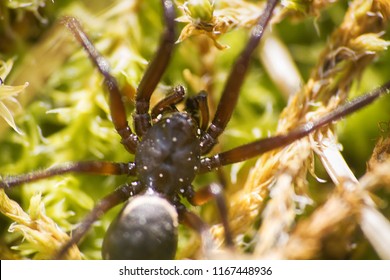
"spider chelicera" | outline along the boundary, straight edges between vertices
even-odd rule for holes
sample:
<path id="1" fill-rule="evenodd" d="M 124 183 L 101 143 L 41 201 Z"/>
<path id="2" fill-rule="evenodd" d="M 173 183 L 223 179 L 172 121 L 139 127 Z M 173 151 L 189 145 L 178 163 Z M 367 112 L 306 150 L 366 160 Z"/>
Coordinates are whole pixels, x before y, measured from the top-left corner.
<path id="1" fill-rule="evenodd" d="M 94 222 L 110 209 L 121 203 L 126 202 L 122 210 L 110 226 L 103 243 L 103 259 L 174 259 L 177 246 L 177 223 L 182 223 L 199 232 L 205 244 L 212 244 L 207 225 L 195 214 L 187 209 L 180 200 L 185 199 L 194 206 L 202 204 L 212 199 L 216 200 L 225 232 L 225 241 L 228 247 L 233 245 L 232 237 L 228 227 L 227 210 L 222 188 L 219 184 L 213 183 L 195 192 L 191 184 L 196 175 L 212 171 L 220 167 L 252 158 L 274 149 L 285 146 L 327 124 L 343 117 L 369 104 L 382 95 L 388 92 L 390 82 L 379 88 L 338 108 L 319 119 L 296 128 L 288 133 L 258 140 L 211 156 L 206 156 L 218 141 L 233 113 L 252 53 L 257 46 L 279 0 L 268 0 L 265 10 L 252 30 L 249 41 L 235 62 L 226 83 L 214 116 L 210 123 L 207 96 L 204 91 L 186 100 L 184 88 L 180 86 L 174 88 L 173 93 L 163 99 L 150 109 L 150 99 L 169 63 L 175 43 L 175 15 L 173 1 L 162 0 L 165 28 L 156 56 L 150 63 L 137 89 L 133 118 L 134 132 L 128 124 L 124 103 L 116 79 L 111 75 L 107 61 L 99 54 L 82 29 L 78 21 L 71 17 L 64 18 L 64 22 L 89 55 L 91 60 L 103 76 L 109 95 L 109 104 L 112 121 L 124 147 L 128 152 L 135 155 L 135 162 L 111 162 L 91 161 L 70 163 L 51 168 L 22 175 L 5 177 L 0 183 L 1 188 L 8 189 L 18 185 L 70 172 L 106 175 L 125 175 L 135 177 L 133 181 L 123 184 L 110 194 L 101 199 L 73 233 L 71 238 L 61 249 L 56 257 L 62 258 L 73 245 L 79 242 Z M 185 100 L 185 108 L 182 112 L 177 109 L 176 105 Z"/>

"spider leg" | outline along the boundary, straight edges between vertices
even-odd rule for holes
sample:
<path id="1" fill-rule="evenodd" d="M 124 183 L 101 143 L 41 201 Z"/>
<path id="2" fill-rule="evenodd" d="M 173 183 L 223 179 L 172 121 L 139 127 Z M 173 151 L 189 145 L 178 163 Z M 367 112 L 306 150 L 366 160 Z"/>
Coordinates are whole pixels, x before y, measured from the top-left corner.
<path id="1" fill-rule="evenodd" d="M 133 116 L 135 129 L 136 132 L 141 138 L 150 126 L 150 122 L 149 109 L 151 96 L 167 67 L 175 44 L 175 13 L 173 1 L 167 0 L 162 0 L 163 11 L 165 24 L 164 32 L 161 39 L 160 44 L 155 56 L 148 66 L 141 80 L 137 90 L 135 108 L 135 112 Z"/>
<path id="2" fill-rule="evenodd" d="M 190 113 L 194 118 L 198 120 L 201 131 L 206 131 L 209 121 L 209 109 L 207 99 L 207 93 L 204 91 L 202 91 L 193 97 L 186 100 L 186 111 Z M 200 113 L 200 116 L 197 115 Z"/>
<path id="3" fill-rule="evenodd" d="M 139 193 L 143 188 L 139 181 L 136 181 L 129 184 L 125 184 L 117 188 L 115 191 L 101 199 L 87 216 L 83 219 L 78 227 L 73 231 L 70 239 L 59 251 L 55 257 L 55 259 L 63 259 L 68 250 L 74 245 L 78 243 L 81 239 L 87 232 L 95 221 L 96 221 L 104 214 L 112 208 L 117 205 L 125 201 L 131 197 Z"/>
<path id="4" fill-rule="evenodd" d="M 9 189 L 20 184 L 32 182 L 43 179 L 58 175 L 74 172 L 75 173 L 82 173 L 104 175 L 122 175 L 135 176 L 135 164 L 131 162 L 129 163 L 100 162 L 98 161 L 87 161 L 85 162 L 77 162 L 64 164 L 57 166 L 44 170 L 35 171 L 30 173 L 14 176 L 8 176 L 0 181 L 0 188 Z"/>
<path id="5" fill-rule="evenodd" d="M 197 215 L 196 214 L 185 209 L 184 210 L 179 212 L 179 221 L 183 224 L 197 232 L 201 238 L 202 242 L 203 249 L 207 256 L 216 246 L 214 241 L 210 233 L 210 229 L 208 225 Z"/>
<path id="6" fill-rule="evenodd" d="M 307 123 L 285 134 L 282 134 L 267 138 L 264 138 L 232 149 L 228 151 L 217 154 L 211 157 L 206 157 L 201 160 L 201 165 L 200 172 L 207 172 L 219 167 L 246 160 L 260 155 L 264 153 L 287 145 L 310 134 L 321 127 L 348 115 L 368 105 L 380 97 L 390 92 L 390 80 L 389 82 L 367 94 L 358 97 L 318 119 Z"/>
<path id="7" fill-rule="evenodd" d="M 228 210 L 226 201 L 223 189 L 220 185 L 215 183 L 211 183 L 211 184 L 204 187 L 188 196 L 186 196 L 191 204 L 195 206 L 199 206 L 213 199 L 217 202 L 216 203 L 224 229 L 225 239 L 226 245 L 233 248 L 233 240 L 229 225 L 228 218 Z"/>
<path id="8" fill-rule="evenodd" d="M 121 142 L 130 153 L 134 154 L 138 141 L 138 137 L 132 131 L 128 124 L 126 112 L 122 97 L 117 81 L 110 73 L 109 65 L 106 59 L 100 55 L 83 30 L 78 20 L 72 17 L 65 17 L 64 20 L 65 25 L 70 29 L 74 36 L 81 44 L 88 54 L 91 60 L 96 66 L 104 78 L 105 83 L 109 93 L 109 104 L 112 121 L 116 130 L 123 140 Z"/>
<path id="9" fill-rule="evenodd" d="M 224 130 L 230 119 L 237 102 L 240 90 L 247 72 L 251 56 L 255 49 L 258 45 L 264 33 L 264 31 L 272 15 L 274 9 L 279 0 L 268 0 L 265 10 L 252 30 L 250 38 L 246 46 L 237 59 L 230 73 L 221 96 L 216 112 L 211 124 L 208 128 L 206 133 L 202 137 L 201 142 L 202 154 L 208 153 L 217 142 L 217 139 Z"/>
<path id="10" fill-rule="evenodd" d="M 177 110 L 174 106 L 183 100 L 185 95 L 185 91 L 184 87 L 179 85 L 173 88 L 173 92 L 160 101 L 155 105 L 151 111 L 151 115 L 152 119 L 156 119 L 157 117 L 165 112 L 173 111 L 177 111 Z"/>

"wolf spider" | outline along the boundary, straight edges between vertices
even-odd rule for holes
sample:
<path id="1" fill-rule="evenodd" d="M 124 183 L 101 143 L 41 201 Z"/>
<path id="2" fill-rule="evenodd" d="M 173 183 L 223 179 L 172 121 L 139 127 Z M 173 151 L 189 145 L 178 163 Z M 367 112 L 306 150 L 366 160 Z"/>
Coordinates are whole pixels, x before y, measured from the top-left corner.
<path id="1" fill-rule="evenodd" d="M 101 199 L 89 214 L 84 218 L 67 243 L 61 248 L 56 257 L 63 258 L 72 245 L 78 243 L 94 222 L 110 209 L 121 203 L 126 202 L 124 207 L 108 229 L 103 243 L 102 254 L 104 259 L 174 259 L 177 246 L 177 223 L 182 223 L 199 232 L 206 244 L 212 244 L 207 225 L 195 214 L 187 209 L 181 201 L 185 199 L 194 206 L 200 205 L 212 199 L 216 200 L 224 229 L 226 246 L 233 246 L 232 236 L 229 230 L 226 205 L 223 195 L 223 189 L 218 183 L 212 183 L 195 192 L 191 184 L 196 175 L 213 171 L 220 167 L 252 158 L 274 149 L 282 147 L 308 135 L 319 128 L 345 116 L 367 105 L 388 91 L 390 82 L 381 87 L 338 108 L 317 120 L 305 124 L 294 129 L 288 133 L 262 139 L 210 156 L 206 156 L 215 145 L 228 123 L 238 100 L 240 89 L 246 74 L 252 53 L 257 46 L 271 18 L 278 0 L 268 0 L 266 8 L 252 30 L 249 40 L 235 62 L 225 85 L 215 114 L 210 124 L 207 97 L 204 91 L 186 100 L 184 88 L 180 86 L 174 88 L 173 93 L 164 98 L 150 110 L 150 99 L 169 63 L 175 44 L 175 14 L 173 0 L 162 0 L 165 28 L 155 58 L 151 61 L 138 86 L 133 116 L 134 130 L 128 125 L 124 102 L 116 80 L 111 74 L 107 61 L 99 54 L 75 18 L 67 17 L 63 21 L 88 54 L 90 59 L 102 75 L 109 94 L 109 108 L 114 127 L 121 138 L 121 143 L 128 152 L 135 155 L 134 162 L 114 162 L 98 161 L 76 162 L 26 174 L 6 177 L 0 182 L 0 188 L 9 189 L 22 184 L 71 172 L 104 175 L 124 175 L 135 177 L 133 181 L 123 184 L 114 191 Z M 175 105 L 185 100 L 185 108 L 180 112 Z"/>

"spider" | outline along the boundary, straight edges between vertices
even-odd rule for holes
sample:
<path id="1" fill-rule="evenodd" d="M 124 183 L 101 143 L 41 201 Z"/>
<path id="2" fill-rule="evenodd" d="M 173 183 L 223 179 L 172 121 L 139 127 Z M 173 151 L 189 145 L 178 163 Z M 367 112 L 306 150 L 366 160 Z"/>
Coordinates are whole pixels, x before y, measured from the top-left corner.
<path id="1" fill-rule="evenodd" d="M 253 51 L 258 45 L 271 18 L 278 0 L 268 0 L 264 11 L 253 28 L 248 42 L 235 62 L 223 90 L 215 115 L 210 120 L 206 93 L 202 92 L 190 98 L 185 99 L 185 89 L 181 86 L 175 87 L 172 93 L 150 108 L 150 98 L 170 62 L 175 43 L 175 14 L 173 0 L 162 0 L 165 27 L 155 58 L 151 61 L 138 86 L 133 117 L 134 128 L 129 127 L 124 103 L 116 80 L 110 73 L 108 62 L 100 55 L 83 30 L 78 20 L 72 17 L 65 17 L 64 22 L 88 54 L 90 59 L 102 75 L 109 95 L 110 112 L 114 128 L 121 138 L 121 143 L 128 152 L 135 155 L 134 162 L 87 161 L 70 163 L 26 174 L 6 177 L 0 182 L 0 188 L 9 189 L 22 184 L 71 172 L 104 175 L 127 175 L 136 179 L 120 186 L 111 193 L 101 199 L 73 233 L 70 240 L 61 248 L 56 257 L 63 258 L 69 249 L 80 241 L 95 221 L 116 205 L 125 203 L 120 213 L 108 228 L 103 244 L 102 255 L 104 259 L 174 259 L 177 247 L 177 223 L 185 224 L 199 233 L 206 248 L 212 248 L 213 244 L 207 224 L 198 216 L 187 209 L 182 200 L 186 199 L 190 204 L 197 206 L 215 198 L 224 229 L 226 246 L 233 247 L 233 240 L 229 229 L 226 204 L 222 186 L 214 182 L 195 191 L 191 183 L 197 175 L 213 171 L 223 166 L 247 160 L 274 149 L 282 147 L 308 135 L 319 128 L 343 117 L 369 104 L 386 93 L 390 87 L 390 82 L 377 89 L 342 106 L 317 120 L 305 124 L 294 129 L 288 133 L 261 139 L 214 155 L 208 156 L 213 147 L 218 143 L 218 138 L 224 131 L 234 111 Z M 180 112 L 175 105 L 185 100 L 185 109 Z"/>

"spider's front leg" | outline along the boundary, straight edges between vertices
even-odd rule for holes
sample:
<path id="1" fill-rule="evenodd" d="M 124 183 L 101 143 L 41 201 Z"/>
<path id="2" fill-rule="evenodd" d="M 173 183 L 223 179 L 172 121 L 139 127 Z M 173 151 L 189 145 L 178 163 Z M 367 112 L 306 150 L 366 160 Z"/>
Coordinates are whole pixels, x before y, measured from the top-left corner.
<path id="1" fill-rule="evenodd" d="M 247 72 L 251 56 L 255 49 L 258 45 L 271 18 L 273 11 L 279 0 L 268 0 L 265 10 L 252 30 L 251 36 L 246 46 L 237 59 L 230 73 L 221 96 L 215 115 L 211 123 L 206 132 L 202 137 L 201 142 L 202 154 L 207 154 L 213 147 L 217 143 L 217 139 L 224 130 L 231 117 L 237 102 L 240 90 Z"/>
<path id="2" fill-rule="evenodd" d="M 82 28 L 78 20 L 72 17 L 65 17 L 63 20 L 65 24 L 70 30 L 83 47 L 88 54 L 91 60 L 96 66 L 104 78 L 104 81 L 108 90 L 109 96 L 109 104 L 112 121 L 116 130 L 123 140 L 121 142 L 128 151 L 133 154 L 135 153 L 136 147 L 139 141 L 137 135 L 133 133 L 127 122 L 127 116 L 121 93 L 117 81 L 110 73 L 109 65 L 107 61 L 96 49 Z"/>
<path id="3" fill-rule="evenodd" d="M 165 25 L 164 32 L 161 39 L 160 44 L 155 56 L 148 66 L 142 78 L 137 90 L 135 108 L 135 112 L 133 116 L 135 129 L 136 132 L 141 138 L 151 125 L 149 111 L 151 96 L 167 67 L 171 57 L 175 42 L 175 13 L 173 1 L 167 0 L 161 0 L 162 2 Z"/>

